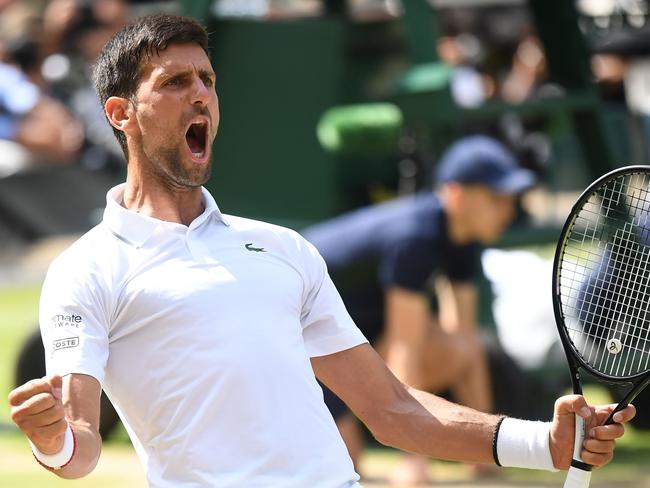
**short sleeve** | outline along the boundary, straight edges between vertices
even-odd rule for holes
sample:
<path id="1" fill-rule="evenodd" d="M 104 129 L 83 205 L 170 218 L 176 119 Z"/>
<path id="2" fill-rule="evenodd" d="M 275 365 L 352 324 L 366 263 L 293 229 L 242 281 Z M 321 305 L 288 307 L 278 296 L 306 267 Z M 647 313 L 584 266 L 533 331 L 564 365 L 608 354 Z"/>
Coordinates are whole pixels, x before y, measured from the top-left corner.
<path id="1" fill-rule="evenodd" d="M 340 296 L 327 271 L 324 260 L 310 243 L 303 241 L 306 247 L 304 267 L 305 290 L 301 316 L 301 321 L 305 346 L 310 357 L 322 356 L 335 353 L 368 342 L 348 313 Z"/>
<path id="2" fill-rule="evenodd" d="M 379 280 L 384 289 L 395 286 L 414 291 L 424 291 L 431 276 L 437 266 L 436 251 L 432 248 L 434 244 L 422 239 L 408 239 L 388 245 L 382 254 L 379 265 Z"/>
<path id="3" fill-rule="evenodd" d="M 106 292 L 100 281 L 90 272 L 86 273 L 83 266 L 77 265 L 66 266 L 64 262 L 56 261 L 49 270 L 44 283 L 41 296 L 39 318 L 41 333 L 45 350 L 47 373 L 63 375 L 74 373 L 90 375 L 103 384 L 106 364 L 108 357 L 108 318 Z"/>

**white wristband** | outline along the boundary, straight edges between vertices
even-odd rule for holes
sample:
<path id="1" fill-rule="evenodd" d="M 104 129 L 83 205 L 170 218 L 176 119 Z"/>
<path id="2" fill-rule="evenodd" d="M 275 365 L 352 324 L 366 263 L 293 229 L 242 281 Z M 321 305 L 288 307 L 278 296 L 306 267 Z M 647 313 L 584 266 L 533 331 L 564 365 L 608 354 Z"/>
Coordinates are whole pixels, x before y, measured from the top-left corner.
<path id="1" fill-rule="evenodd" d="M 545 422 L 521 420 L 505 417 L 502 422 L 497 436 L 496 449 L 499 463 L 503 466 L 557 471 L 553 464 L 549 443 L 551 423 Z"/>
<path id="2" fill-rule="evenodd" d="M 64 438 L 64 444 L 62 448 L 58 453 L 49 455 L 43 453 L 30 441 L 29 441 L 34 456 L 40 464 L 47 468 L 58 470 L 67 465 L 71 460 L 74 454 L 76 447 L 76 440 L 73 431 L 68 423 Z"/>

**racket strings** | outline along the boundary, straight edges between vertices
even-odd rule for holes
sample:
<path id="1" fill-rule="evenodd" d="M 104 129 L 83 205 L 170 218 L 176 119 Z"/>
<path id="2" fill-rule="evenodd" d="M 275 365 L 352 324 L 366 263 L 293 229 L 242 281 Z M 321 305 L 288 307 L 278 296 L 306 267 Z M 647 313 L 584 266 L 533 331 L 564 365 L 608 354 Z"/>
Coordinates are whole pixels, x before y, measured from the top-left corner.
<path id="1" fill-rule="evenodd" d="M 636 330 L 639 325 L 635 317 L 635 309 L 640 306 L 639 293 L 647 290 L 647 279 L 645 286 L 634 271 L 644 260 L 638 256 L 639 246 L 632 240 L 629 225 L 625 223 L 625 227 L 616 232 L 614 241 L 609 250 L 608 273 L 611 277 L 609 285 L 610 296 L 605 295 L 609 312 L 606 318 L 605 327 L 601 327 L 596 331 L 607 340 L 624 341 L 617 346 L 613 341 L 611 347 L 598 349 L 592 340 L 587 357 L 599 370 L 604 371 L 613 376 L 626 374 L 634 363 L 630 361 L 630 349 L 637 349 L 634 345 L 642 336 L 635 334 Z M 593 331 L 593 324 L 591 324 L 587 333 Z M 598 295 L 603 296 L 602 285 Z M 624 353 L 617 356 L 611 352 Z M 594 357 L 594 351 L 599 353 Z M 624 351 L 617 351 L 620 347 Z"/>
<path id="2" fill-rule="evenodd" d="M 646 176 L 628 174 L 608 181 L 590 196 L 575 218 L 566 237 L 559 270 L 560 298 L 564 320 L 571 341 L 586 363 L 597 370 L 615 377 L 631 376 L 647 369 L 650 358 L 650 217 L 650 201 L 649 182 Z"/>
<path id="3" fill-rule="evenodd" d="M 625 222 L 623 228 L 616 230 L 611 246 L 611 254 L 615 258 L 609 264 L 614 269 L 610 285 L 613 289 L 613 301 L 615 305 L 609 318 L 615 326 L 613 332 L 607 334 L 606 339 L 624 340 L 621 346 L 623 354 L 617 356 L 611 353 L 613 347 L 605 350 L 609 353 L 605 354 L 601 349 L 597 365 L 597 369 L 605 371 L 614 377 L 627 374 L 634 362 L 629 360 L 635 356 L 630 354 L 632 349 L 638 349 L 633 346 L 635 334 L 635 330 L 639 325 L 634 314 L 630 310 L 635 308 L 633 304 L 639 302 L 639 292 L 647 294 L 647 279 L 635 272 L 646 260 L 639 256 L 639 250 L 642 249 L 634 238 L 633 232 L 634 216 L 631 223 Z M 594 346 L 592 342 L 589 356 L 593 356 Z"/>
<path id="4" fill-rule="evenodd" d="M 583 349 L 583 355 L 587 361 L 594 363 L 599 370 L 604 370 L 613 375 L 621 374 L 620 367 L 624 364 L 621 360 L 614 362 L 615 357 L 610 353 L 604 354 L 605 350 L 596 348 L 597 341 L 624 337 L 625 352 L 632 350 L 643 353 L 643 349 L 638 347 L 639 341 L 644 339 L 636 316 L 645 311 L 639 308 L 641 302 L 636 290 L 625 287 L 622 283 L 630 283 L 630 277 L 624 274 L 622 278 L 614 276 L 608 287 L 603 286 L 603 282 L 595 284 L 596 292 L 586 293 L 583 297 L 583 303 L 599 305 L 596 309 L 592 306 L 588 309 L 591 315 L 588 330 L 574 329 L 578 332 L 584 332 L 588 337 L 598 340 L 590 342 L 589 349 Z M 611 264 L 615 259 L 609 261 L 607 269 L 609 275 L 612 275 Z M 585 323 L 585 314 L 583 308 L 581 317 L 583 328 Z M 614 303 L 614 306 L 603 306 L 603 299 L 609 304 Z M 617 358 L 629 358 L 629 356 L 622 355 Z M 626 361 L 624 366 L 630 366 L 630 362 Z M 629 268 L 623 272 L 629 273 Z M 599 314 L 599 309 L 604 312 Z"/>

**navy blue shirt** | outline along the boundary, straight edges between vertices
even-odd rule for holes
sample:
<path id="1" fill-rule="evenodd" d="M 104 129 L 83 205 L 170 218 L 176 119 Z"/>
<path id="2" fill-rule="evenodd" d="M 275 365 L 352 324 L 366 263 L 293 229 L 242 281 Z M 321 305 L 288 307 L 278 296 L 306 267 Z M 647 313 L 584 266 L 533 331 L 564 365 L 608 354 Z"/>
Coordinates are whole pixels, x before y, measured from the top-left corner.
<path id="1" fill-rule="evenodd" d="M 347 287 L 372 286 L 371 280 L 383 290 L 394 286 L 416 291 L 426 291 L 431 277 L 439 272 L 454 281 L 466 281 L 474 279 L 476 273 L 478 244 L 457 245 L 449 241 L 446 216 L 438 196 L 430 191 L 357 210 L 305 229 L 302 234 L 315 245 L 325 260 L 331 275 L 343 295 Z"/>

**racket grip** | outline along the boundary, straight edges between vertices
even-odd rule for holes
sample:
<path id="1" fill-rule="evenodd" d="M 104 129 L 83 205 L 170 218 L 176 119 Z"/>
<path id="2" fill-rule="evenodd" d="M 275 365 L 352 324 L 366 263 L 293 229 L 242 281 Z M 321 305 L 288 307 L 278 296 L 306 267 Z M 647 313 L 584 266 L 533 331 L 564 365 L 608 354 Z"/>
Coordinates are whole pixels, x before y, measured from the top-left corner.
<path id="1" fill-rule="evenodd" d="M 571 466 L 568 471 L 567 475 L 563 488 L 588 488 L 590 483 L 591 471 L 585 471 L 581 469 Z"/>
<path id="2" fill-rule="evenodd" d="M 583 462 L 581 456 L 582 447 L 585 435 L 585 423 L 583 418 L 576 414 L 575 417 L 575 434 L 573 460 L 571 467 L 570 467 L 565 481 L 564 488 L 588 488 L 591 476 L 590 466 Z"/>
<path id="3" fill-rule="evenodd" d="M 577 414 L 575 414 L 575 425 L 574 448 L 573 456 L 574 464 L 577 462 L 581 464 L 583 463 L 581 456 L 582 446 L 584 441 L 585 433 L 585 424 L 584 419 Z"/>

